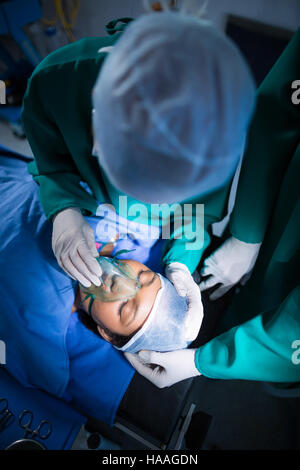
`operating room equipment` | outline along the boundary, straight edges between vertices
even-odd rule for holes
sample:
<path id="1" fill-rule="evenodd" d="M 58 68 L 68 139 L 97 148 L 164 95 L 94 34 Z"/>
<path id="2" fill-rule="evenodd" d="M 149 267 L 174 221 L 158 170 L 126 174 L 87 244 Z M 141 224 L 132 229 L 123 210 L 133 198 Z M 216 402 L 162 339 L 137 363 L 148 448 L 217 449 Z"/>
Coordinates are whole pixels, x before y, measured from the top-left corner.
<path id="1" fill-rule="evenodd" d="M 23 439 L 30 437 L 32 438 L 37 437 L 42 440 L 47 439 L 51 435 L 52 431 L 52 426 L 49 420 L 42 420 L 39 424 L 36 429 L 32 429 L 32 423 L 34 416 L 32 411 L 28 410 L 24 410 L 19 417 L 19 426 L 25 430 L 24 436 L 23 434 Z"/>
<path id="2" fill-rule="evenodd" d="M 20 47 L 31 64 L 35 66 L 40 62 L 42 58 L 37 51 L 25 33 L 23 27 L 28 24 L 39 20 L 42 15 L 40 4 L 38 0 L 14 0 L 4 2 L 0 7 L 0 11 L 3 16 L 4 22 L 7 26 L 7 30 L 12 36 Z"/>
<path id="3" fill-rule="evenodd" d="M 42 390 L 32 387 L 23 387 L 18 380 L 10 375 L 5 368 L 0 368 L 1 395 L 7 398 L 10 410 L 16 418 L 0 434 L 0 450 L 6 449 L 9 447 L 13 450 L 29 448 L 33 450 L 39 447 L 47 448 L 49 450 L 57 450 L 70 449 L 80 429 L 86 421 L 86 418 L 72 407 L 62 400 Z M 33 418 L 31 425 L 29 426 L 31 430 L 35 430 L 43 417 L 47 418 L 52 423 L 52 432 L 47 438 L 43 440 L 38 436 L 33 436 L 30 434 L 25 438 L 22 437 L 25 431 L 19 425 L 18 417 L 21 416 L 23 410 L 32 410 Z M 40 427 L 40 435 L 46 434 L 47 426 Z M 27 424 L 28 416 L 26 415 L 23 419 Z M 0 404 L 0 410 L 4 407 Z"/>
<path id="4" fill-rule="evenodd" d="M 62 0 L 54 0 L 55 8 L 55 17 L 52 19 L 48 19 L 44 17 L 42 19 L 43 23 L 50 28 L 55 26 L 59 19 L 64 31 L 70 42 L 76 41 L 75 40 L 73 33 L 74 28 L 76 24 L 77 19 L 80 8 L 80 0 L 70 1 L 68 7 L 69 7 L 71 20 L 68 21 L 66 13 L 66 8 L 65 2 L 62 2 Z"/>
<path id="5" fill-rule="evenodd" d="M 0 432 L 4 431 L 6 428 L 12 424 L 15 418 L 12 412 L 8 411 L 0 418 Z"/>
<path id="6" fill-rule="evenodd" d="M 39 442 L 35 440 L 31 439 L 20 439 L 16 441 L 15 441 L 5 448 L 5 450 L 13 451 L 20 450 L 27 450 L 31 451 L 38 450 L 46 450 L 46 447 Z"/>
<path id="7" fill-rule="evenodd" d="M 7 412 L 8 410 L 9 412 L 8 407 L 8 402 L 6 398 L 0 398 L 0 415 Z"/>
<path id="8" fill-rule="evenodd" d="M 25 26 L 40 19 L 41 15 L 41 8 L 38 0 L 13 0 L 1 2 L 0 8 L 0 36 L 5 36 L 10 35 L 19 47 L 25 56 L 18 60 L 13 56 L 2 41 L 0 45 L 0 57 L 1 61 L 6 67 L 0 78 L 6 83 L 6 106 L 0 106 L 0 118 L 8 122 L 14 133 L 19 137 L 25 137 L 20 118 L 21 114 L 21 100 L 25 91 L 27 81 L 32 72 L 33 68 L 40 62 L 42 58 L 24 30 Z"/>
<path id="9" fill-rule="evenodd" d="M 0 432 L 4 431 L 8 426 L 12 424 L 15 418 L 13 413 L 8 407 L 8 402 L 6 398 L 0 398 Z"/>

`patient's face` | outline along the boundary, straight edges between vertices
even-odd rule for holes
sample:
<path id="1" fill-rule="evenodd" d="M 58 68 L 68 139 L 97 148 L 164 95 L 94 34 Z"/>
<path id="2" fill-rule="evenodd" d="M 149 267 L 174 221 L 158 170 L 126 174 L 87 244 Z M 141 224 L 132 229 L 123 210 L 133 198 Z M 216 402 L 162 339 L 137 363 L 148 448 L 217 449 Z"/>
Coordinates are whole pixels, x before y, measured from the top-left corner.
<path id="1" fill-rule="evenodd" d="M 120 335 L 127 336 L 139 329 L 143 325 L 150 313 L 161 285 L 159 276 L 141 263 L 131 260 L 121 260 L 128 264 L 138 277 L 141 287 L 134 298 L 111 302 L 106 302 L 96 299 L 94 301 L 91 308 L 91 315 L 93 319 L 98 325 L 102 324 L 112 332 Z M 90 299 L 82 300 L 86 297 L 86 293 L 83 288 L 80 292 L 81 302 L 83 300 L 82 308 L 88 313 Z M 109 339 L 99 325 L 98 330 L 103 337 L 109 341 Z"/>

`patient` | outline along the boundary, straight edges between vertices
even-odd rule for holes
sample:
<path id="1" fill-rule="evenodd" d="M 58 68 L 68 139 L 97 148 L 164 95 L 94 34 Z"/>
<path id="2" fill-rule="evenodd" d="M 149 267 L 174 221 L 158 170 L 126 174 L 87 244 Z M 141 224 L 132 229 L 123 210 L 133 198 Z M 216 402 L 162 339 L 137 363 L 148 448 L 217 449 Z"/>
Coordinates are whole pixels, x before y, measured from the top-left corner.
<path id="1" fill-rule="evenodd" d="M 102 279 L 104 283 L 99 287 L 94 286 L 87 288 L 80 286 L 76 296 L 75 307 L 79 312 L 82 321 L 86 326 L 112 344 L 121 351 L 136 352 L 142 349 L 147 349 L 159 351 L 166 351 L 185 348 L 196 338 L 200 328 L 201 316 L 193 321 L 186 322 L 187 299 L 178 295 L 174 287 L 166 278 L 152 271 L 140 262 L 131 260 L 117 260 L 101 256 L 98 259 L 103 271 Z M 111 271 L 103 266 L 103 262 L 107 264 Z M 117 274 L 120 269 L 122 274 Z"/>

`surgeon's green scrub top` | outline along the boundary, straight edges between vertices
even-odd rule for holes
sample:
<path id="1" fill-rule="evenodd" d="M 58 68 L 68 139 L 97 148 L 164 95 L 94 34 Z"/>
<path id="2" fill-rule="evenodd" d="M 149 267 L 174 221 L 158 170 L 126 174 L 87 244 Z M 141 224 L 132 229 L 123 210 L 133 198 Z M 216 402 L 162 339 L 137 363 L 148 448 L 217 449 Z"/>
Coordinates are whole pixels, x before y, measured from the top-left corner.
<path id="1" fill-rule="evenodd" d="M 38 65 L 29 81 L 23 104 L 22 118 L 26 134 L 34 155 L 34 161 L 29 164 L 29 170 L 39 187 L 40 200 L 46 215 L 50 219 L 57 213 L 69 207 L 79 207 L 85 215 L 94 215 L 100 203 L 111 203 L 119 213 L 118 202 L 120 196 L 125 195 L 114 187 L 99 166 L 97 157 L 92 156 L 93 141 L 91 117 L 92 113 L 91 92 L 108 52 L 98 52 L 101 48 L 114 45 L 131 19 L 127 18 L 111 22 L 106 26 L 110 37 L 86 38 L 59 49 L 48 56 Z M 164 265 L 175 261 L 184 263 L 192 273 L 199 263 L 201 257 L 210 240 L 211 224 L 222 219 L 226 215 L 227 201 L 230 185 L 230 180 L 226 185 L 210 193 L 184 202 L 192 204 L 193 212 L 190 228 L 183 235 L 176 231 L 171 232 L 170 240 L 166 240 L 164 253 L 162 261 Z M 149 220 L 140 213 L 138 217 L 120 213 L 121 215 L 145 224 Z M 152 219 L 153 225 L 164 225 L 168 217 L 160 216 Z M 196 204 L 204 204 L 204 220 L 196 215 Z M 127 196 L 127 210 L 139 201 Z M 194 234 L 196 225 L 198 233 L 203 234 L 199 241 Z M 144 204 L 147 216 L 151 213 L 149 205 Z M 187 249 L 186 243 L 190 243 L 189 248 L 192 244 L 194 249 Z M 171 216 L 172 221 L 176 223 L 176 216 Z"/>
<path id="2" fill-rule="evenodd" d="M 300 382 L 300 365 L 292 360 L 295 342 L 300 339 L 300 155 L 300 104 L 292 104 L 292 82 L 300 79 L 300 28 L 295 34 L 287 47 L 259 88 L 256 111 L 253 117 L 241 171 L 235 204 L 230 225 L 232 235 L 243 241 L 251 243 L 262 242 L 261 250 L 251 277 L 248 282 L 235 297 L 225 317 L 218 336 L 199 349 L 196 354 L 196 363 L 199 370 L 208 377 L 228 379 L 244 379 L 277 382 Z"/>

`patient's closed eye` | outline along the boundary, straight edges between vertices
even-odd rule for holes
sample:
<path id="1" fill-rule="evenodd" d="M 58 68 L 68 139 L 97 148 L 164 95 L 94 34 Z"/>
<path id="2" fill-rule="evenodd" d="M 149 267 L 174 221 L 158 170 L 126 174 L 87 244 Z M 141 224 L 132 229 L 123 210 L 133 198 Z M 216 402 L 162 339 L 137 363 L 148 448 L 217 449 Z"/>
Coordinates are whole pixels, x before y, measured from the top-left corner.
<path id="1" fill-rule="evenodd" d="M 144 286 L 148 286 L 147 287 L 153 283 L 157 276 L 157 274 L 150 270 L 141 270 L 138 274 L 137 278 L 138 280 L 142 285 L 142 287 Z"/>
<path id="2" fill-rule="evenodd" d="M 139 307 L 139 302 L 137 302 L 135 298 L 126 301 L 121 304 L 118 311 L 120 318 L 125 321 L 127 325 L 131 323 L 135 318 L 137 314 Z M 141 283 L 141 288 L 145 288 L 150 286 L 154 282 L 157 277 L 157 274 L 150 270 L 140 270 L 137 276 L 138 281 Z"/>
<path id="3" fill-rule="evenodd" d="M 122 303 L 119 308 L 118 311 L 119 316 L 121 317 L 122 312 L 124 307 L 125 307 L 126 304 L 128 304 L 128 301 L 126 301 Z"/>
<path id="4" fill-rule="evenodd" d="M 133 299 L 130 300 L 122 303 L 119 309 L 119 313 L 120 317 L 125 324 L 128 325 L 135 319 L 138 309 L 139 305 Z"/>

